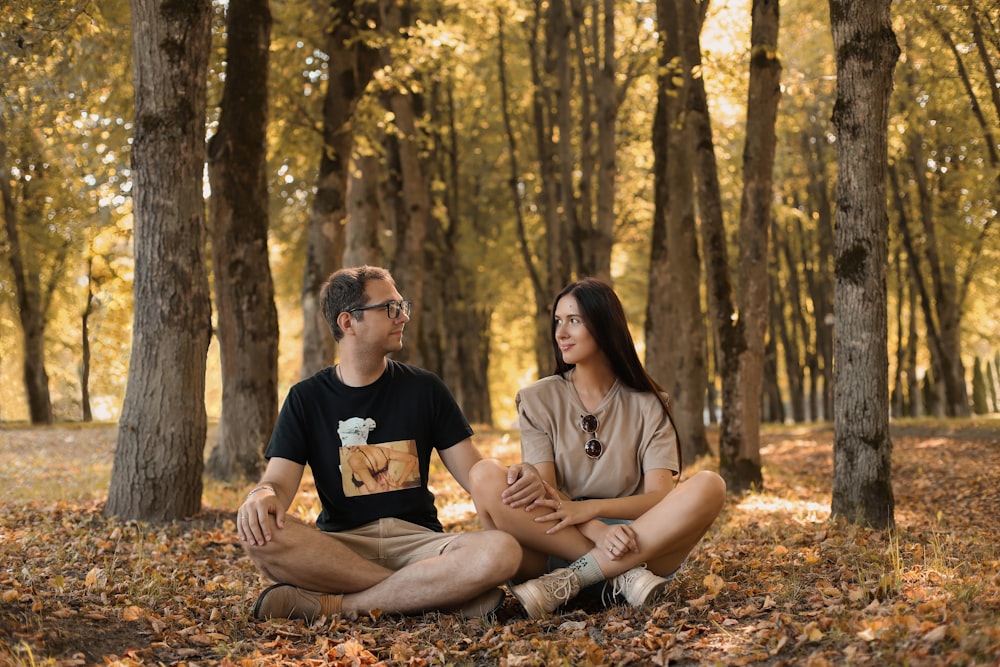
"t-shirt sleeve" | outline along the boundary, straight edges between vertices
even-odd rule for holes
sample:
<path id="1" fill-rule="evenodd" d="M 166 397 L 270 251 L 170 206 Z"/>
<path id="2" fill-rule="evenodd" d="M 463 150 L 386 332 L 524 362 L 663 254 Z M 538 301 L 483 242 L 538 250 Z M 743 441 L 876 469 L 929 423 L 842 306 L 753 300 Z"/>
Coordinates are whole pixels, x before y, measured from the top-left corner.
<path id="1" fill-rule="evenodd" d="M 433 426 L 433 442 L 438 451 L 448 449 L 472 436 L 474 432 L 465 416 L 451 392 L 440 378 L 429 372 L 430 389 L 434 398 L 434 405 L 437 406 L 436 415 Z"/>
<path id="2" fill-rule="evenodd" d="M 307 465 L 308 451 L 307 447 L 308 437 L 306 430 L 308 421 L 305 417 L 303 404 L 298 392 L 294 386 L 289 392 L 280 411 L 268 445 L 265 452 L 265 460 L 275 457 L 289 459 L 301 465 Z"/>
<path id="3" fill-rule="evenodd" d="M 647 408 L 647 421 L 654 426 L 642 457 L 642 467 L 644 472 L 659 469 L 668 469 L 677 474 L 680 468 L 678 457 L 677 435 L 674 425 L 657 400 L 653 400 Z"/>
<path id="4" fill-rule="evenodd" d="M 555 462 L 553 436 L 544 423 L 544 411 L 539 411 L 539 404 L 521 391 L 516 394 L 515 402 L 518 412 L 522 457 L 524 462 L 533 464 L 547 462 Z"/>

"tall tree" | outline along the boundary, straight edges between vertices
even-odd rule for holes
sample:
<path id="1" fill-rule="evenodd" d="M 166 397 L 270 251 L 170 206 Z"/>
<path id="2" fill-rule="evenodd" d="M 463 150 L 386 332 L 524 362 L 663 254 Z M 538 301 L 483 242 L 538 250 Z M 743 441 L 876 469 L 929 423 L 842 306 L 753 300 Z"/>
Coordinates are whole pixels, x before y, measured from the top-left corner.
<path id="1" fill-rule="evenodd" d="M 218 441 L 208 461 L 208 473 L 219 479 L 257 478 L 263 451 L 273 427 L 277 409 L 278 322 L 268 255 L 268 196 L 266 166 L 267 140 L 268 73 L 271 20 L 269 0 L 231 0 L 227 9 L 227 66 L 218 127 L 208 146 L 209 174 L 212 191 L 210 221 L 219 346 L 222 374 L 222 402 Z"/>
<path id="2" fill-rule="evenodd" d="M 87 83 L 87 74 L 107 74 L 89 62 L 102 60 L 88 52 L 99 38 L 99 10 L 89 16 L 85 3 L 41 0 L 30 3 L 14 3 L 6 7 L 0 35 L 0 205 L 4 221 L 0 227 L 0 252 L 7 267 L 11 294 L 22 335 L 21 373 L 31 423 L 50 423 L 54 418 L 47 358 L 47 336 L 51 318 L 56 314 L 53 306 L 73 251 L 80 243 L 80 219 L 86 217 L 86 197 L 74 176 L 92 165 L 85 155 L 74 155 L 70 147 L 87 142 L 86 122 L 79 122 L 80 110 L 89 101 L 89 90 L 98 86 Z M 74 64 L 79 57 L 88 61 L 84 66 Z"/>
<path id="3" fill-rule="evenodd" d="M 660 37 L 657 108 L 652 131 L 654 160 L 654 214 L 650 248 L 650 265 L 645 332 L 646 347 L 645 364 L 651 375 L 658 380 L 672 397 L 673 411 L 685 461 L 692 462 L 709 451 L 703 416 L 707 375 L 705 356 L 706 342 L 701 291 L 691 287 L 702 283 L 694 200 L 694 181 L 691 169 L 693 148 L 689 133 L 684 131 L 686 79 L 681 70 L 679 28 L 674 0 L 658 0 L 657 21 Z"/>
<path id="4" fill-rule="evenodd" d="M 319 299 L 320 288 L 331 272 L 341 266 L 346 243 L 344 228 L 347 210 L 347 189 L 353 140 L 352 117 L 378 63 L 378 50 L 371 46 L 369 25 L 377 22 L 377 0 L 333 0 L 327 19 L 329 24 L 323 49 L 327 55 L 329 64 L 322 113 L 322 148 L 316 180 L 315 194 L 309 215 L 308 229 L 307 256 L 302 288 L 303 346 L 301 376 L 306 377 L 330 364 L 335 357 L 334 341 L 320 310 Z"/>
<path id="5" fill-rule="evenodd" d="M 134 173 L 135 251 L 135 307 L 129 376 L 105 513 L 112 516 L 144 520 L 172 520 L 189 516 L 200 510 L 207 424 L 205 405 L 206 357 L 210 334 L 210 306 L 205 263 L 205 210 L 202 181 L 205 162 L 206 78 L 211 39 L 212 2 L 204 0 L 178 4 L 169 0 L 133 0 L 131 4 L 135 105 Z"/>
<path id="6" fill-rule="evenodd" d="M 21 240 L 21 230 L 23 226 L 35 232 L 32 236 L 41 237 L 45 228 L 45 175 L 42 167 L 34 173 L 21 171 L 19 178 L 9 166 L 11 152 L 5 139 L 7 125 L 0 117 L 0 192 L 7 243 L 7 259 L 12 274 L 18 314 L 24 339 L 23 380 L 28 402 L 30 422 L 34 424 L 52 423 L 53 417 L 48 375 L 45 365 L 45 334 L 48 308 L 57 281 L 61 275 L 66 256 L 67 245 L 60 242 L 51 271 L 45 272 L 46 254 L 31 250 L 36 244 Z M 26 128 L 20 144 L 33 144 L 32 132 Z M 28 165 L 36 160 L 24 160 L 24 153 L 18 152 L 17 162 Z M 36 197 L 34 190 L 42 190 Z"/>
<path id="7" fill-rule="evenodd" d="M 693 75 L 701 70 L 698 22 L 693 4 L 678 0 L 685 74 L 694 80 L 689 100 L 689 120 L 695 146 L 710 308 L 718 345 L 723 394 L 720 433 L 720 471 L 731 493 L 739 493 L 762 485 L 759 445 L 760 405 L 764 357 L 764 332 L 768 319 L 767 282 L 768 241 L 773 157 L 775 140 L 774 125 L 779 96 L 780 64 L 777 58 L 778 6 L 777 0 L 754 0 L 752 10 L 750 80 L 747 112 L 748 126 L 744 156 L 744 183 L 739 232 L 739 283 L 734 295 L 728 262 L 727 242 L 718 190 L 718 179 L 704 86 Z"/>
<path id="8" fill-rule="evenodd" d="M 392 77 L 382 103 L 393 119 L 395 132 L 390 136 L 388 161 L 392 186 L 387 194 L 395 211 L 397 250 L 390 263 L 393 275 L 403 293 L 414 302 L 411 320 L 407 327 L 407 336 L 416 341 L 394 355 L 397 359 L 421 366 L 428 366 L 427 342 L 424 332 L 425 285 L 428 278 L 428 260 L 425 248 L 431 228 L 431 200 L 429 170 L 426 159 L 425 132 L 421 119 L 426 109 L 425 97 L 416 84 L 420 77 L 413 72 L 408 78 Z M 411 40 L 405 38 L 417 19 L 411 0 L 380 0 L 381 26 L 385 39 L 398 42 L 398 50 L 405 52 Z M 382 64 L 389 72 L 394 69 L 392 49 L 382 49 Z M 437 373 L 440 368 L 430 368 Z"/>
<path id="9" fill-rule="evenodd" d="M 900 53 L 890 19 L 890 0 L 829 0 L 837 73 L 837 100 L 832 121 L 837 132 L 837 156 L 838 174 L 834 263 L 835 277 L 835 388 L 833 514 L 853 522 L 881 528 L 894 526 L 894 499 L 891 484 L 891 442 L 889 430 L 886 269 L 888 254 L 888 224 L 886 194 L 887 134 L 888 113 L 895 65 Z"/>
<path id="10" fill-rule="evenodd" d="M 740 210 L 738 280 L 738 322 L 723 334 L 720 326 L 720 338 L 728 347 L 729 362 L 736 362 L 735 378 L 740 398 L 732 413 L 742 432 L 739 443 L 727 439 L 724 447 L 720 439 L 720 473 L 739 490 L 762 483 L 759 461 L 759 430 L 764 361 L 765 334 L 769 317 L 768 249 L 773 199 L 773 169 L 775 149 L 775 126 L 780 95 L 781 62 L 778 58 L 779 0 L 753 0 L 752 7 L 750 70 L 747 109 L 747 126 L 743 162 L 743 186 Z M 734 336 L 739 331 L 742 341 Z"/>

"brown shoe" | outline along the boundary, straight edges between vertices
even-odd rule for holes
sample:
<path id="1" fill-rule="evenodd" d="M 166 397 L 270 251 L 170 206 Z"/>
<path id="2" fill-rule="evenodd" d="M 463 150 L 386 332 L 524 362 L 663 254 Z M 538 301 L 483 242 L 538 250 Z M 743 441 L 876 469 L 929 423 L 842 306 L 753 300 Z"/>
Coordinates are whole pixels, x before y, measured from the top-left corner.
<path id="1" fill-rule="evenodd" d="M 343 595 L 324 594 L 296 587 L 289 584 L 278 583 L 270 586 L 261 593 L 254 606 L 252 613 L 255 618 L 264 620 L 274 618 L 303 619 L 309 623 L 320 616 L 334 617 L 340 614 Z"/>
<path id="2" fill-rule="evenodd" d="M 496 612 L 502 604 L 506 596 L 505 592 L 499 588 L 493 588 L 454 609 L 454 613 L 458 614 L 466 618 L 480 618 Z"/>

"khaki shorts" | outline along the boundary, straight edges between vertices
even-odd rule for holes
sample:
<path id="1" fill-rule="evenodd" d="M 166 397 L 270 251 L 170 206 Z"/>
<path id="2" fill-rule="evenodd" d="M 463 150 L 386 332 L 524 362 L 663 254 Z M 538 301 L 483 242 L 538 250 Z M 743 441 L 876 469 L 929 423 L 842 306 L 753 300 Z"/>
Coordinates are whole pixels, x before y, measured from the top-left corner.
<path id="1" fill-rule="evenodd" d="M 326 533 L 368 560 L 394 571 L 416 562 L 441 554 L 449 544 L 461 535 L 457 533 L 440 533 L 419 525 L 396 518 L 383 518 L 347 531 L 333 532 Z"/>

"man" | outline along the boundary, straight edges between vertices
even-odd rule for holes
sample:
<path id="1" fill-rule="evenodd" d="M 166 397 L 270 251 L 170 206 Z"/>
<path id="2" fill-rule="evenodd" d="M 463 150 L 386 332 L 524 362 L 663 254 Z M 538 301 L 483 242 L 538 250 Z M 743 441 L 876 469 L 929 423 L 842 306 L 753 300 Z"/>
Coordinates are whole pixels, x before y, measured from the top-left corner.
<path id="1" fill-rule="evenodd" d="M 236 516 L 239 539 L 259 570 L 277 583 L 262 591 L 252 611 L 255 618 L 313 618 L 338 615 L 351 617 L 377 609 L 387 613 L 413 614 L 431 610 L 455 611 L 466 616 L 480 616 L 495 611 L 506 595 L 498 586 L 515 575 L 522 551 L 514 537 L 498 530 L 444 534 L 427 483 L 432 449 L 436 447 L 445 466 L 463 487 L 469 490 L 469 470 L 482 457 L 471 441 L 472 430 L 447 388 L 434 374 L 386 358 L 402 348 L 402 335 L 412 304 L 403 300 L 390 274 L 382 268 L 364 266 L 334 272 L 321 291 L 323 313 L 339 345 L 340 362 L 293 386 L 285 400 L 265 455 L 269 462 L 260 483 L 251 490 Z M 285 515 L 299 487 L 306 463 L 311 467 L 322 506 L 316 529 Z M 530 465 L 514 468 L 510 481 L 524 505 L 545 494 L 538 474 Z"/>

